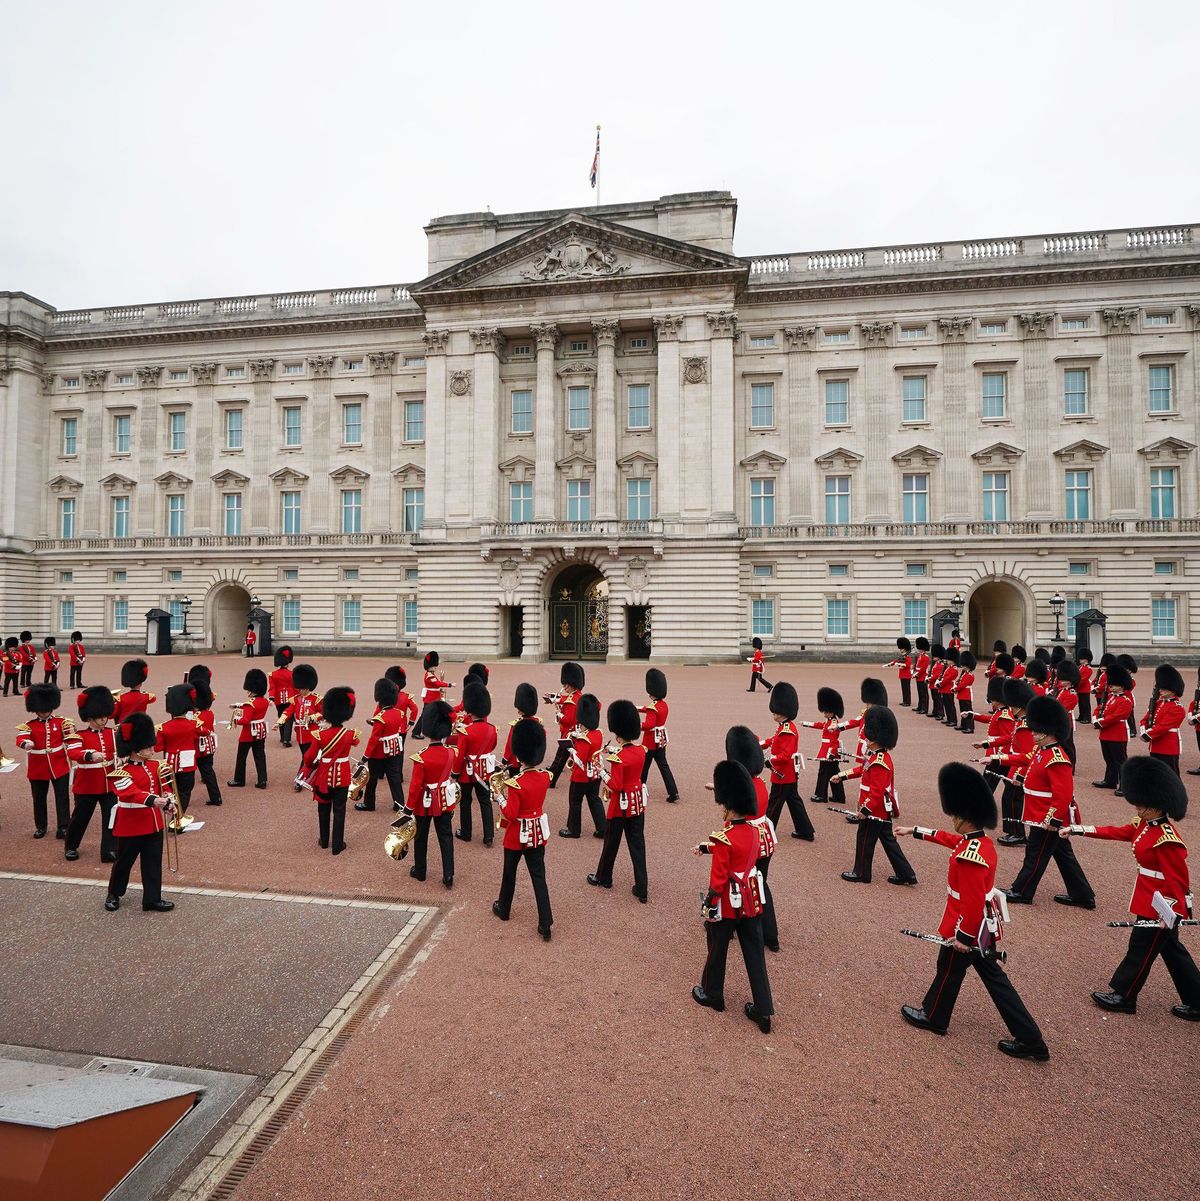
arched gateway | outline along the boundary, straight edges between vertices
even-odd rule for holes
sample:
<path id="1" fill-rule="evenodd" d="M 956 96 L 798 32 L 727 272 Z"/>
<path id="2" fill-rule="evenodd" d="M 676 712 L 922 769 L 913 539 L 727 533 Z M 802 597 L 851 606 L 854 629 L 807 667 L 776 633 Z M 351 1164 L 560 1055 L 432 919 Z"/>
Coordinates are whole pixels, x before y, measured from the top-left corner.
<path id="1" fill-rule="evenodd" d="M 208 599 L 208 624 L 211 644 L 215 652 L 240 651 L 244 644 L 246 627 L 251 604 L 251 596 L 245 588 L 235 582 L 225 582 L 216 586 L 210 593 Z"/>
<path id="2" fill-rule="evenodd" d="M 971 645 L 977 655 L 983 658 L 990 655 L 993 644 L 997 639 L 1003 640 L 1011 649 L 1012 644 L 1027 642 L 1030 625 L 1025 594 L 1014 581 L 998 578 L 981 583 L 970 595 L 968 609 L 969 636 Z"/>
<path id="3" fill-rule="evenodd" d="M 602 572 L 588 564 L 579 564 L 566 567 L 554 577 L 548 589 L 547 602 L 550 625 L 550 658 L 605 660 L 609 646 L 609 586 Z"/>

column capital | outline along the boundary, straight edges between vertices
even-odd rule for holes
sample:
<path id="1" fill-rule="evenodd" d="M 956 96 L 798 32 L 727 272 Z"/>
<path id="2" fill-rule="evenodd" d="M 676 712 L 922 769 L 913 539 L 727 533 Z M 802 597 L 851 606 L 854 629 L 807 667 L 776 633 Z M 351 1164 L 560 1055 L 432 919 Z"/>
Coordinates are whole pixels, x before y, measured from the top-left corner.
<path id="1" fill-rule="evenodd" d="M 591 324 L 593 333 L 598 348 L 605 347 L 615 347 L 616 340 L 620 330 L 620 321 L 615 318 L 594 319 Z"/>
<path id="2" fill-rule="evenodd" d="M 313 373 L 314 377 L 329 377 L 334 361 L 334 356 L 326 356 L 318 355 L 309 357 L 307 361 Z"/>
<path id="3" fill-rule="evenodd" d="M 1200 303 L 1192 303 L 1187 306 L 1187 311 L 1192 319 L 1195 329 L 1200 332 Z"/>
<path id="4" fill-rule="evenodd" d="M 710 336 L 714 338 L 735 338 L 737 334 L 738 320 L 736 314 L 730 310 L 712 313 L 706 313 L 706 319 L 710 327 Z"/>
<path id="5" fill-rule="evenodd" d="M 657 341 L 661 343 L 677 341 L 682 321 L 681 316 L 667 314 L 652 319 Z"/>
<path id="6" fill-rule="evenodd" d="M 543 323 L 541 324 L 531 324 L 529 328 L 535 339 L 536 347 L 539 352 L 545 350 L 554 350 L 560 338 L 559 327 L 554 323 Z"/>
<path id="7" fill-rule="evenodd" d="M 814 326 L 804 326 L 784 327 L 783 331 L 789 350 L 811 349 L 819 327 Z"/>
<path id="8" fill-rule="evenodd" d="M 109 374 L 108 370 L 100 369 L 93 370 L 84 370 L 82 373 L 86 387 L 90 390 L 102 389 L 106 382 Z"/>
<path id="9" fill-rule="evenodd" d="M 887 344 L 889 335 L 893 327 L 893 323 L 889 321 L 877 321 L 860 323 L 860 329 L 867 346 L 876 345 L 883 346 Z"/>
<path id="10" fill-rule="evenodd" d="M 250 369 L 253 381 L 266 381 L 272 378 L 276 361 L 273 357 L 248 361 L 248 365 Z"/>
<path id="11" fill-rule="evenodd" d="M 450 330 L 428 330 L 421 335 L 425 348 L 426 356 L 441 355 L 447 353 Z"/>
<path id="12" fill-rule="evenodd" d="M 41 374 L 41 379 L 43 391 L 48 393 L 52 391 L 57 377 L 55 373 L 51 372 L 45 372 Z"/>
<path id="13" fill-rule="evenodd" d="M 1031 313 L 1022 313 L 1017 315 L 1025 336 L 1030 337 L 1045 336 L 1048 332 L 1053 319 L 1053 313 L 1045 313 L 1038 310 Z"/>
<path id="14" fill-rule="evenodd" d="M 973 324 L 973 318 L 969 316 L 955 316 L 938 319 L 938 327 L 946 341 L 959 341 L 965 339 Z"/>
<path id="15" fill-rule="evenodd" d="M 372 372 L 376 375 L 390 373 L 394 365 L 396 357 L 396 351 L 382 351 L 380 352 L 368 352 L 368 358 Z"/>
<path id="16" fill-rule="evenodd" d="M 150 387 L 158 384 L 163 369 L 161 365 L 145 365 L 136 367 L 139 384 L 143 387 Z"/>
<path id="17" fill-rule="evenodd" d="M 1137 307 L 1118 307 L 1101 309 L 1101 315 L 1107 327 L 1108 333 L 1130 332 L 1140 311 Z"/>
<path id="18" fill-rule="evenodd" d="M 200 363 L 191 365 L 196 384 L 213 384 L 218 367 L 216 363 Z"/>
<path id="19" fill-rule="evenodd" d="M 498 354 L 502 352 L 506 342 L 506 338 L 498 327 L 481 327 L 469 330 L 469 334 L 475 353 L 489 353 Z"/>

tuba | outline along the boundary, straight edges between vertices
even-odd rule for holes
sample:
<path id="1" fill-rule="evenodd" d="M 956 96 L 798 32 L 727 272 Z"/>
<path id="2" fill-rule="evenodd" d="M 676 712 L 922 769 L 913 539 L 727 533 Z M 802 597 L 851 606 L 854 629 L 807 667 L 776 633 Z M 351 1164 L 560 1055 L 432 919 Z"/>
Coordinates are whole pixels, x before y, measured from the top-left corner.
<path id="1" fill-rule="evenodd" d="M 384 849 L 386 854 L 392 859 L 398 862 L 407 856 L 409 847 L 417 832 L 417 826 L 415 818 L 412 813 L 404 812 L 390 826 L 390 833 L 385 837 Z"/>
<path id="2" fill-rule="evenodd" d="M 347 795 L 347 805 L 354 805 L 361 797 L 370 776 L 369 766 L 365 758 L 358 760 L 353 769 Z"/>

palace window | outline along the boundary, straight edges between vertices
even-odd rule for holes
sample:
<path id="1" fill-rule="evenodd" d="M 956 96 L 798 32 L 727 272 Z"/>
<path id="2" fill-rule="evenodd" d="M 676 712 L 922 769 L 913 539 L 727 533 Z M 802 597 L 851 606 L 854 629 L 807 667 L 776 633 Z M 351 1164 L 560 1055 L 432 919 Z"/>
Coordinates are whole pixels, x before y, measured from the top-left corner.
<path id="1" fill-rule="evenodd" d="M 1091 571 L 1091 564 L 1086 561 L 1070 561 L 1068 568 L 1069 575 L 1076 576 L 1083 576 L 1090 575 Z"/>
<path id="2" fill-rule="evenodd" d="M 283 365 L 282 372 L 284 376 L 299 376 L 304 374 L 304 364 L 299 361 L 294 363 L 286 363 Z"/>
<path id="3" fill-rule="evenodd" d="M 1168 561 L 1156 561 L 1154 564 L 1154 573 L 1157 575 L 1174 575 L 1177 571 L 1177 565 L 1176 561 L 1170 560 Z"/>
<path id="4" fill-rule="evenodd" d="M 170 633 L 177 634 L 182 632 L 184 624 L 184 611 L 182 601 L 178 599 L 170 599 L 167 606 L 170 617 Z"/>
<path id="5" fill-rule="evenodd" d="M 412 487 L 403 489 L 404 519 L 404 533 L 414 533 L 420 530 L 423 526 L 425 502 L 423 487 Z"/>
<path id="6" fill-rule="evenodd" d="M 299 570 L 296 568 L 284 568 L 281 573 L 281 577 L 284 582 L 298 582 L 299 578 Z"/>
<path id="7" fill-rule="evenodd" d="M 364 361 L 361 359 L 343 359 L 343 369 L 347 371 L 362 371 L 364 366 Z"/>
<path id="8" fill-rule="evenodd" d="M 237 408 L 235 409 L 226 409 L 224 415 L 225 439 L 225 446 L 227 450 L 242 450 L 244 446 L 244 410 Z"/>
<path id="9" fill-rule="evenodd" d="M 847 330 L 825 330 L 823 334 L 823 340 L 827 343 L 837 344 L 850 342 L 850 332 Z"/>
<path id="10" fill-rule="evenodd" d="M 533 430 L 533 408 L 532 391 L 527 389 L 512 391 L 511 396 L 511 409 L 512 415 L 511 432 L 515 434 L 531 434 Z"/>
<path id="11" fill-rule="evenodd" d="M 342 438 L 343 443 L 347 445 L 360 445 L 362 441 L 362 404 L 357 402 L 343 403 L 342 410 L 343 425 Z"/>
<path id="12" fill-rule="evenodd" d="M 1007 472 L 984 472 L 983 477 L 983 521 L 1008 521 L 1008 500 L 1009 476 Z"/>
<path id="13" fill-rule="evenodd" d="M 1150 473 L 1151 519 L 1173 519 L 1177 512 L 1176 496 L 1177 488 L 1177 470 L 1173 468 L 1152 468 Z"/>
<path id="14" fill-rule="evenodd" d="M 167 581 L 171 583 L 181 583 L 183 574 L 181 569 L 172 569 L 167 572 Z"/>
<path id="15" fill-rule="evenodd" d="M 342 568 L 342 579 L 346 581 L 358 581 L 360 577 L 360 568 Z"/>
<path id="16" fill-rule="evenodd" d="M 132 436 L 131 429 L 132 419 L 130 415 L 123 414 L 113 417 L 113 436 L 114 454 L 129 454 L 131 450 L 131 440 Z"/>
<path id="17" fill-rule="evenodd" d="M 750 348 L 755 349 L 766 349 L 775 347 L 775 338 L 773 334 L 770 335 L 751 335 L 749 341 Z"/>
<path id="18" fill-rule="evenodd" d="M 112 498 L 112 538 L 129 538 L 130 514 L 130 498 L 126 496 Z"/>
<path id="19" fill-rule="evenodd" d="M 1156 313 L 1147 313 L 1145 317 L 1145 325 L 1149 327 L 1155 327 L 1170 326 L 1173 322 L 1174 317 L 1173 312 L 1160 312 Z"/>
<path id="20" fill-rule="evenodd" d="M 919 326 L 902 326 L 900 330 L 899 336 L 901 340 L 915 340 L 924 338 L 927 334 L 927 326 L 921 325 Z"/>
<path id="21" fill-rule="evenodd" d="M 758 637 L 775 637 L 775 600 L 768 598 L 756 598 L 751 600 L 752 635 Z"/>
<path id="22" fill-rule="evenodd" d="M 631 336 L 628 340 L 627 347 L 629 351 L 644 351 L 649 349 L 649 338 L 645 336 Z"/>
<path id="23" fill-rule="evenodd" d="M 650 389 L 648 384 L 628 385 L 627 392 L 627 428 L 634 430 L 649 429 L 651 424 L 650 417 Z"/>
<path id="24" fill-rule="evenodd" d="M 929 475 L 922 473 L 906 474 L 902 476 L 903 500 L 903 522 L 908 523 L 927 523 L 929 519 L 928 497 L 929 487 Z"/>
<path id="25" fill-rule="evenodd" d="M 1007 374 L 1003 372 L 987 372 L 982 375 L 981 396 L 981 414 L 983 419 L 988 420 L 1003 419 L 1006 415 L 1006 396 Z"/>
<path id="26" fill-rule="evenodd" d="M 1065 474 L 1065 517 L 1069 520 L 1085 520 L 1090 519 L 1092 475 L 1091 470 L 1067 470 Z"/>
<path id="27" fill-rule="evenodd" d="M 568 480 L 567 485 L 567 521 L 586 522 L 591 520 L 591 501 L 590 480 Z"/>
<path id="28" fill-rule="evenodd" d="M 224 532 L 226 536 L 239 536 L 242 532 L 242 493 L 227 493 L 223 495 L 224 511 Z"/>
<path id="29" fill-rule="evenodd" d="M 341 533 L 346 534 L 358 534 L 362 532 L 362 491 L 358 489 L 343 489 L 341 493 Z"/>
<path id="30" fill-rule="evenodd" d="M 568 419 L 567 428 L 571 431 L 585 431 L 591 428 L 591 390 L 589 386 L 573 386 L 568 389 Z"/>
<path id="31" fill-rule="evenodd" d="M 843 598 L 826 598 L 826 634 L 830 637 L 848 637 L 850 633 L 850 600 Z"/>
<path id="32" fill-rule="evenodd" d="M 1085 368 L 1072 368 L 1064 371 L 1063 378 L 1064 413 L 1068 416 L 1087 415 L 1089 406 L 1089 370 Z"/>
<path id="33" fill-rule="evenodd" d="M 361 600 L 345 598 L 341 603 L 341 623 L 342 633 L 346 635 L 354 635 L 361 634 Z"/>
<path id="34" fill-rule="evenodd" d="M 905 599 L 903 605 L 903 612 L 904 636 L 911 639 L 925 634 L 928 622 L 928 602 L 924 599 Z"/>
<path id="35" fill-rule="evenodd" d="M 405 581 L 417 581 L 419 578 L 419 569 L 414 567 L 404 569 L 404 577 Z"/>
<path id="36" fill-rule="evenodd" d="M 830 563 L 828 566 L 828 573 L 830 577 L 837 578 L 848 578 L 850 574 L 849 563 Z"/>
<path id="37" fill-rule="evenodd" d="M 751 417 L 750 424 L 753 429 L 771 428 L 775 425 L 774 408 L 774 383 L 752 383 L 751 390 Z"/>
<path id="38" fill-rule="evenodd" d="M 905 376 L 902 382 L 902 421 L 906 423 L 918 423 L 925 422 L 927 418 L 926 409 L 927 377 L 923 376 Z"/>
<path id="39" fill-rule="evenodd" d="M 1067 599 L 1066 611 L 1067 629 L 1072 629 L 1071 624 L 1079 614 L 1093 607 L 1092 597 L 1076 597 Z"/>
<path id="40" fill-rule="evenodd" d="M 1085 317 L 1074 317 L 1070 318 L 1064 318 L 1061 323 L 1061 327 L 1063 331 L 1075 331 L 1084 330 L 1089 327 L 1089 320 Z"/>
<path id="41" fill-rule="evenodd" d="M 647 478 L 632 478 L 627 480 L 626 486 L 627 494 L 627 521 L 645 521 L 650 519 L 651 513 L 651 481 Z"/>
<path id="42" fill-rule="evenodd" d="M 533 483 L 529 481 L 513 482 L 509 484 L 510 504 L 510 522 L 519 523 L 531 522 L 533 518 Z"/>
<path id="43" fill-rule="evenodd" d="M 245 378 L 245 366 L 234 366 L 232 367 L 227 367 L 225 373 L 227 379 L 240 379 Z"/>
<path id="44" fill-rule="evenodd" d="M 1151 638 L 1177 639 L 1177 601 L 1173 598 L 1153 598 L 1151 612 Z"/>
<path id="45" fill-rule="evenodd" d="M 752 576 L 756 578 L 773 578 L 775 573 L 774 564 L 754 564 L 752 567 Z"/>
<path id="46" fill-rule="evenodd" d="M 297 448 L 301 446 L 301 408 L 297 406 L 288 406 L 283 408 L 283 443 L 285 448 Z"/>
<path id="47" fill-rule="evenodd" d="M 760 478 L 750 480 L 751 525 L 757 527 L 767 527 L 775 524 L 775 480 L 771 478 Z"/>
<path id="48" fill-rule="evenodd" d="M 115 633 L 127 633 L 129 626 L 129 600 L 121 597 L 113 600 L 112 615 L 112 628 Z"/>
<path id="49" fill-rule="evenodd" d="M 185 533 L 186 509 L 185 498 L 184 494 L 169 494 L 167 498 L 167 535 L 171 537 L 183 537 Z"/>
<path id="50" fill-rule="evenodd" d="M 574 339 L 569 342 L 569 353 L 587 353 L 591 343 L 586 339 Z"/>
<path id="51" fill-rule="evenodd" d="M 187 383 L 189 379 L 189 373 L 187 369 L 171 369 L 168 373 L 168 381 L 174 383 Z"/>
<path id="52" fill-rule="evenodd" d="M 298 635 L 301 631 L 301 600 L 296 598 L 288 598 L 283 601 L 282 610 L 282 632 L 289 635 Z"/>
<path id="53" fill-rule="evenodd" d="M 521 343 L 510 346 L 510 353 L 511 357 L 532 357 L 532 345 L 528 343 Z"/>
<path id="54" fill-rule="evenodd" d="M 424 366 L 426 361 L 424 356 L 416 355 L 412 356 L 405 356 L 404 361 L 404 367 L 420 367 Z"/>
<path id="55" fill-rule="evenodd" d="M 281 522 L 283 535 L 299 535 L 301 531 L 301 493 L 297 490 L 281 491 Z"/>
<path id="56" fill-rule="evenodd" d="M 417 638 L 419 631 L 419 601 L 409 599 L 404 601 L 404 634 L 406 638 Z"/>
<path id="57" fill-rule="evenodd" d="M 848 525 L 851 518 L 851 481 L 849 475 L 825 476 L 824 498 L 825 502 L 825 523 L 833 525 Z"/>
<path id="58" fill-rule="evenodd" d="M 79 389 L 79 377 L 63 377 L 63 386 L 67 389 Z"/>
<path id="59" fill-rule="evenodd" d="M 78 452 L 78 419 L 74 417 L 62 418 L 61 425 L 61 436 L 62 456 L 76 456 Z"/>
<path id="60" fill-rule="evenodd" d="M 907 577 L 925 577 L 928 573 L 926 564 L 919 562 L 910 562 L 905 564 L 905 573 Z"/>
<path id="61" fill-rule="evenodd" d="M 984 322 L 980 324 L 979 331 L 981 336 L 995 336 L 1004 335 L 1007 331 L 1009 323 L 1005 322 Z"/>
<path id="62" fill-rule="evenodd" d="M 127 581 L 127 572 L 123 569 L 113 570 L 111 574 L 112 583 L 117 584 L 125 584 Z"/>
<path id="63" fill-rule="evenodd" d="M 849 379 L 830 379 L 825 381 L 825 424 L 829 426 L 840 426 L 849 424 Z"/>
<path id="64" fill-rule="evenodd" d="M 1163 413 L 1172 412 L 1174 408 L 1173 389 L 1174 366 L 1170 365 L 1151 365 L 1148 370 L 1149 400 L 1149 413 Z"/>
<path id="65" fill-rule="evenodd" d="M 425 440 L 425 401 L 421 400 L 406 401 L 404 406 L 405 420 L 405 440 L 411 442 L 420 442 Z"/>
<path id="66" fill-rule="evenodd" d="M 168 416 L 168 451 L 173 452 L 182 452 L 186 450 L 186 412 L 171 412 Z"/>
<path id="67" fill-rule="evenodd" d="M 76 500 L 72 498 L 61 498 L 58 503 L 59 513 L 59 537 L 65 539 L 71 539 L 75 538 L 76 520 Z"/>
<path id="68" fill-rule="evenodd" d="M 75 624 L 75 603 L 73 599 L 61 599 L 59 606 L 59 627 L 62 632 L 73 631 Z"/>

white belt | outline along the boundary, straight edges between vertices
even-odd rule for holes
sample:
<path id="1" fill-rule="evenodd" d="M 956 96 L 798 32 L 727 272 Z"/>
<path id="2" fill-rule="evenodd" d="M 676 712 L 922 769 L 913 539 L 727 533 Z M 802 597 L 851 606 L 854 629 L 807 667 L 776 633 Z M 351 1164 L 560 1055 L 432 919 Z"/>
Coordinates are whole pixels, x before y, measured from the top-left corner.
<path id="1" fill-rule="evenodd" d="M 1036 791 L 1025 788 L 1025 794 L 1027 797 L 1031 796 L 1047 798 L 1052 797 L 1053 793 L 1049 792 Z"/>
<path id="2" fill-rule="evenodd" d="M 1164 873 L 1143 867 L 1139 866 L 1138 869 L 1139 874 L 1152 878 L 1160 880 L 1165 880 L 1165 876 Z"/>
<path id="3" fill-rule="evenodd" d="M 947 886 L 947 892 L 949 896 L 956 900 L 961 900 L 960 893 L 957 891 Z"/>
<path id="4" fill-rule="evenodd" d="M 116 808 L 123 809 L 145 809 L 151 807 L 142 802 L 129 802 L 118 800 L 115 805 Z"/>
<path id="5" fill-rule="evenodd" d="M 29 755 L 48 755 L 60 753 L 65 753 L 65 745 L 52 748 L 34 748 L 27 751 Z"/>

